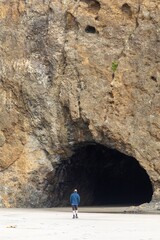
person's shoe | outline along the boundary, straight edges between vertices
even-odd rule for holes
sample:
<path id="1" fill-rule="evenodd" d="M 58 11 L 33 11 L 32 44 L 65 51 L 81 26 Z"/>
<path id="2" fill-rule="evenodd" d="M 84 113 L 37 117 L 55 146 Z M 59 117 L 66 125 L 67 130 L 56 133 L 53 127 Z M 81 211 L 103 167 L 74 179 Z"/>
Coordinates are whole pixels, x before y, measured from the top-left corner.
<path id="1" fill-rule="evenodd" d="M 72 218 L 75 219 L 75 215 L 74 214 Z"/>
<path id="2" fill-rule="evenodd" d="M 78 218 L 78 215 L 76 213 L 76 218 Z"/>

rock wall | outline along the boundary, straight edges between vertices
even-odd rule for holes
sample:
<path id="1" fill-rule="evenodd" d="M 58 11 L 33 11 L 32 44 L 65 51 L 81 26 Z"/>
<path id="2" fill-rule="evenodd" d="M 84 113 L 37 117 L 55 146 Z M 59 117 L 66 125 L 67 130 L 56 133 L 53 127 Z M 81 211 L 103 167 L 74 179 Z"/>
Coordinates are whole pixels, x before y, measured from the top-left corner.
<path id="1" fill-rule="evenodd" d="M 45 190 L 45 178 L 51 171 L 53 175 L 55 167 L 60 161 L 72 155 L 74 145 L 83 142 L 96 142 L 124 153 L 137 159 L 149 175 L 154 187 L 153 200 L 160 201 L 160 85 L 160 57 L 159 53 L 160 45 L 160 6 L 157 0 L 138 0 L 134 2 L 130 0 L 125 1 L 87 0 L 3 0 L 0 4 L 0 112 L 0 203 L 2 207 L 35 207 L 50 206 L 48 194 Z"/>

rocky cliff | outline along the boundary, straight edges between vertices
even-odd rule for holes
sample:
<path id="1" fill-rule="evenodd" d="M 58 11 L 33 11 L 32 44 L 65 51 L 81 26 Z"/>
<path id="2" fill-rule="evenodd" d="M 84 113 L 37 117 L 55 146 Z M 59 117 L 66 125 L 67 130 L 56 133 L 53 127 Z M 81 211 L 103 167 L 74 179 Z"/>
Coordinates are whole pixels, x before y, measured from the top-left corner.
<path id="1" fill-rule="evenodd" d="M 51 206 L 50 197 L 54 198 L 54 194 L 45 189 L 45 180 L 49 181 L 49 176 L 54 187 L 54 173 L 58 166 L 73 155 L 74 147 L 82 143 L 97 143 L 135 158 L 147 173 L 153 186 L 153 195 L 152 200 L 160 201 L 160 50 L 160 5 L 157 0 L 120 1 L 92 0 L 4 0 L 0 2 L 0 121 L 0 201 L 2 207 L 34 207 Z"/>

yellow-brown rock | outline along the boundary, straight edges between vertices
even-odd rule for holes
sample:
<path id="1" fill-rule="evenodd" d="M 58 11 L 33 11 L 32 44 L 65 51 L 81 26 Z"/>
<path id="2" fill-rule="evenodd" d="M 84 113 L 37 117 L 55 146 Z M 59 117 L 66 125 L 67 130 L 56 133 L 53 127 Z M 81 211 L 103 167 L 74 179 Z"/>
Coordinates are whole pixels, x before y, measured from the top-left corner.
<path id="1" fill-rule="evenodd" d="M 36 207 L 49 206 L 48 193 L 44 191 L 44 181 L 47 174 L 54 171 L 54 166 L 64 159 L 72 155 L 73 146 L 82 142 L 95 142 L 114 149 L 135 158 L 147 172 L 153 185 L 153 200 L 160 201 L 160 80 L 160 5 L 157 0 L 132 1 L 80 0 L 31 0 L 27 1 L 23 0 L 5 1 L 0 1 L 0 151 L 0 194 L 1 206 L 12 207 L 18 207 L 31 206 Z"/>

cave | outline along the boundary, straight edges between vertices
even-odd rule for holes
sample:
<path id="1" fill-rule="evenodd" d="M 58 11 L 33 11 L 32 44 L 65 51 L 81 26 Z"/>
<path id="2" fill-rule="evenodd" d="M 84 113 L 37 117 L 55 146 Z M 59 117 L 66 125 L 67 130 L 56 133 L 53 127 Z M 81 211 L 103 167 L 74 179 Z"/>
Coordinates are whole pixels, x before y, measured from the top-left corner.
<path id="1" fill-rule="evenodd" d="M 65 206 L 69 204 L 68 197 L 74 188 L 77 188 L 81 198 L 81 206 L 106 206 L 123 205 L 127 206 L 132 205 L 139 205 L 143 203 L 150 202 L 153 194 L 152 184 L 147 173 L 137 160 L 114 149 L 107 148 L 103 145 L 94 143 L 80 145 L 75 147 L 73 155 L 68 159 L 63 160 L 56 170 L 57 188 L 57 193 L 60 192 L 57 196 L 56 202 L 58 206 Z"/>
<path id="2" fill-rule="evenodd" d="M 88 25 L 87 27 L 86 25 L 85 32 L 88 33 L 95 34 L 96 32 L 96 31 L 95 27 Z"/>
<path id="3" fill-rule="evenodd" d="M 131 7 L 126 3 L 124 4 L 123 4 L 121 8 L 122 12 L 123 12 L 129 15 L 129 16 L 133 16 L 132 15 Z"/>
<path id="4" fill-rule="evenodd" d="M 101 7 L 100 3 L 96 0 L 81 0 L 81 2 L 85 2 L 88 6 L 88 11 L 94 14 L 97 14 L 99 11 Z"/>

